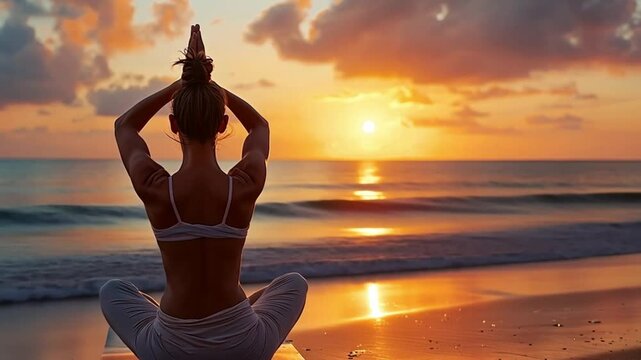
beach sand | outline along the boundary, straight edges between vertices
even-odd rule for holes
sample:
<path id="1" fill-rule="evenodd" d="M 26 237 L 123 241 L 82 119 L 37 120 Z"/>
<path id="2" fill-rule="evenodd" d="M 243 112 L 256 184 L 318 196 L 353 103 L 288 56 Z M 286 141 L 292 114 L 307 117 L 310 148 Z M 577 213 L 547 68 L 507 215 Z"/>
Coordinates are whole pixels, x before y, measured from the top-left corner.
<path id="1" fill-rule="evenodd" d="M 641 255 L 621 256 L 559 262 L 440 271 L 403 273 L 346 278 L 312 279 L 305 312 L 290 337 L 305 359 L 641 359 Z M 100 312 L 97 299 L 73 300 L 0 306 L 0 347 L 3 358 L 20 359 L 97 359 L 102 352 L 107 326 Z M 260 285 L 246 286 L 247 293 L 257 289 Z"/>
<path id="2" fill-rule="evenodd" d="M 641 359 L 641 289 L 628 289 L 578 293 L 566 295 L 549 295 L 497 301 L 382 318 L 377 320 L 297 333 L 292 336 L 299 349 L 307 359 L 542 359 Z"/>

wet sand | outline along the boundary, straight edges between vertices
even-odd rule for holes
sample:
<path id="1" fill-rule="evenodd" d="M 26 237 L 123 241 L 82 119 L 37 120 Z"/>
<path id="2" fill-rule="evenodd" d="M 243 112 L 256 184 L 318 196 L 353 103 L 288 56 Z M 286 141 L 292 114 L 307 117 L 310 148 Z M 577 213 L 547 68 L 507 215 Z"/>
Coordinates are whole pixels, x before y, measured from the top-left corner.
<path id="1" fill-rule="evenodd" d="M 321 313 L 324 306 L 326 319 L 334 318 L 336 310 L 361 304 L 364 317 L 336 325 L 307 330 L 298 329 L 290 335 L 307 359 L 587 359 L 641 359 L 641 257 L 634 255 L 561 262 L 425 273 L 371 277 L 363 280 L 361 292 L 349 295 L 349 286 L 343 285 L 347 292 L 337 296 L 347 305 L 340 305 L 327 298 L 310 297 L 309 315 Z"/>
<path id="2" fill-rule="evenodd" d="M 558 295 L 549 295 L 494 301 L 464 306 L 386 317 L 328 328 L 294 333 L 292 337 L 307 359 L 549 359 L 641 359 L 641 288 Z"/>
<path id="3" fill-rule="evenodd" d="M 306 359 L 637 359 L 641 358 L 641 255 L 624 256 L 548 263 L 429 272 L 419 272 L 344 278 L 310 280 L 310 290 L 305 312 L 290 337 Z M 94 359 L 100 356 L 104 342 L 107 326 L 102 318 L 96 298 L 66 301 L 0 306 L 0 347 L 9 359 Z M 245 289 L 250 292 L 259 286 L 249 286 Z"/>

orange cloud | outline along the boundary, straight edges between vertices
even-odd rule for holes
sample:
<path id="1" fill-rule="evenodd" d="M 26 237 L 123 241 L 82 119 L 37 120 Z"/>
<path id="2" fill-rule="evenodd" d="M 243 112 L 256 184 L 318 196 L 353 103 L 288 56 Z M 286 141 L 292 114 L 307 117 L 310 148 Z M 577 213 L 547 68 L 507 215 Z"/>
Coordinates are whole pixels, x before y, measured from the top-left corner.
<path id="1" fill-rule="evenodd" d="M 24 3 L 11 3 L 7 19 L 0 27 L 0 89 L 0 108 L 10 104 L 21 103 L 30 103 L 41 104 L 55 102 L 70 104 L 76 100 L 76 91 L 78 87 L 90 86 L 110 76 L 111 74 L 106 57 L 100 54 L 91 54 L 81 47 L 71 42 L 65 41 L 59 46 L 53 49 L 43 43 L 36 37 L 34 28 L 27 22 L 30 17 L 36 15 L 40 16 L 44 14 L 44 10 L 34 6 L 28 6 Z"/>
<path id="2" fill-rule="evenodd" d="M 331 63 L 342 76 L 403 77 L 422 83 L 473 84 L 490 81 L 503 81 L 529 77 L 532 72 L 554 70 L 580 66 L 601 66 L 638 67 L 641 63 L 641 24 L 638 20 L 640 11 L 635 0 L 523 0 L 507 2 L 490 0 L 460 1 L 424 0 L 345 0 L 334 2 L 311 21 L 310 37 L 302 34 L 300 26 L 306 15 L 306 8 L 296 1 L 287 1 L 268 8 L 249 26 L 245 39 L 255 44 L 272 43 L 283 58 L 316 63 Z"/>
<path id="3" fill-rule="evenodd" d="M 456 111 L 448 118 L 412 118 L 404 124 L 411 127 L 441 128 L 453 133 L 472 134 L 501 135 L 517 134 L 517 130 L 511 128 L 495 127 L 481 123 L 478 119 L 488 117 L 489 113 L 478 111 L 468 106 L 464 106 Z"/>
<path id="4" fill-rule="evenodd" d="M 588 93 L 584 93 L 580 91 L 575 83 L 568 83 L 547 89 L 543 89 L 535 87 L 528 86 L 520 88 L 515 88 L 495 85 L 482 88 L 472 87 L 474 88 L 454 88 L 450 91 L 463 96 L 467 100 L 472 101 L 476 101 L 499 98 L 541 95 L 555 95 L 580 100 L 593 100 L 598 98 L 597 94 Z"/>
<path id="5" fill-rule="evenodd" d="M 542 115 L 534 116 L 527 118 L 527 123 L 534 125 L 551 126 L 558 129 L 565 130 L 580 130 L 583 126 L 585 122 L 583 118 L 570 114 L 565 114 L 565 115 L 554 117 Z"/>
<path id="6" fill-rule="evenodd" d="M 406 86 L 397 86 L 385 91 L 365 92 L 351 93 L 353 92 L 345 92 L 341 94 L 333 95 L 324 97 L 321 99 L 328 102 L 353 103 L 365 101 L 372 99 L 386 98 L 392 101 L 392 104 L 401 105 L 428 105 L 433 103 L 432 99 L 427 95 L 415 88 Z"/>
<path id="7" fill-rule="evenodd" d="M 276 85 L 273 81 L 266 79 L 262 78 L 256 81 L 244 83 L 240 83 L 233 85 L 233 88 L 237 90 L 250 90 L 260 88 L 272 88 L 276 86 Z"/>
<path id="8" fill-rule="evenodd" d="M 91 1 L 73 0 L 55 0 L 54 7 L 56 13 L 64 13 L 61 9 L 76 14 L 72 16 L 57 16 L 58 28 L 63 39 L 78 45 L 98 44 L 104 53 L 111 54 L 118 52 L 124 52 L 153 46 L 160 35 L 169 38 L 188 33 L 187 28 L 192 12 L 188 0 L 180 0 L 155 3 L 152 6 L 153 19 L 148 23 L 134 24 L 134 15 L 135 9 L 132 0 Z"/>
<path id="9" fill-rule="evenodd" d="M 0 24 L 0 81 L 3 85 L 0 89 L 0 108 L 11 104 L 24 103 L 41 104 L 57 102 L 69 104 L 77 100 L 77 93 L 80 88 L 89 88 L 112 75 L 108 61 L 109 56 L 116 52 L 130 51 L 153 45 L 159 37 L 174 37 L 186 30 L 191 13 L 188 0 L 164 1 L 152 5 L 153 18 L 146 23 L 134 24 L 134 8 L 132 0 L 52 0 L 51 7 L 45 7 L 40 3 L 23 0 L 9 0 L 3 3 L 8 10 L 4 23 Z M 34 16 L 52 18 L 55 24 L 53 30 L 59 41 L 43 41 L 36 37 L 35 28 L 29 20 Z"/>
<path id="10" fill-rule="evenodd" d="M 186 27 L 189 23 L 190 18 L 193 14 L 188 0 L 174 0 L 161 3 L 155 3 L 153 6 L 153 11 L 155 15 L 155 20 L 151 23 L 147 25 L 153 34 L 160 33 L 168 37 L 174 37 L 186 34 Z"/>

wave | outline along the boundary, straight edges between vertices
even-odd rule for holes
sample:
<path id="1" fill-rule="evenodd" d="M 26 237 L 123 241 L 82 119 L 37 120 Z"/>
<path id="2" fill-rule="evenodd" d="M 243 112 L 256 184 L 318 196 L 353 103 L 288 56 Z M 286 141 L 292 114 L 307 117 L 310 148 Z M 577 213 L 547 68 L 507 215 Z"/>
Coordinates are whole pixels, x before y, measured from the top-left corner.
<path id="1" fill-rule="evenodd" d="M 387 181 L 383 183 L 363 184 L 352 182 L 318 183 L 290 183 L 274 184 L 270 185 L 271 189 L 287 190 L 292 188 L 301 189 L 353 189 L 356 187 L 365 187 L 372 190 L 385 190 L 391 188 L 405 190 L 422 190 L 427 188 L 446 189 L 459 189 L 488 188 L 493 189 L 497 188 L 502 189 L 538 189 L 561 188 L 601 188 L 624 189 L 637 189 L 641 187 L 641 183 L 632 183 L 628 184 L 624 183 L 588 182 L 583 183 L 571 182 L 550 181 L 546 182 L 508 181 L 489 180 L 487 181 Z"/>
<path id="2" fill-rule="evenodd" d="M 619 205 L 624 204 L 641 205 L 641 192 L 610 192 L 608 193 L 573 193 L 551 194 L 534 194 L 507 196 L 449 196 L 393 199 L 385 200 L 356 200 L 336 199 L 305 201 L 290 203 L 277 203 L 263 204 L 263 206 L 268 205 L 273 209 L 279 206 L 287 209 L 289 213 L 296 214 L 296 210 L 303 214 L 307 214 L 311 210 L 325 212 L 348 212 L 355 213 L 364 212 L 368 213 L 385 212 L 448 212 L 491 213 L 512 212 L 517 205 L 526 210 L 528 206 L 600 205 Z M 259 204 L 258 213 L 261 210 Z"/>
<path id="3" fill-rule="evenodd" d="M 441 212 L 446 213 L 502 213 L 527 212 L 542 206 L 552 207 L 585 206 L 641 205 L 641 192 L 603 192 L 599 193 L 557 193 L 504 196 L 450 196 L 372 200 L 329 199 L 292 202 L 279 202 L 261 203 L 256 206 L 256 215 L 267 217 L 319 217 L 347 213 L 357 214 L 418 212 L 423 213 Z M 0 209 L 0 225 L 38 225 L 111 224 L 126 220 L 136 220 L 147 219 L 143 207 L 131 206 L 91 205 L 37 205 L 33 206 Z"/>
<path id="4" fill-rule="evenodd" d="M 248 248 L 244 252 L 241 280 L 245 283 L 267 282 L 284 272 L 297 271 L 310 278 L 357 275 L 416 270 L 428 270 L 569 259 L 635 253 L 641 252 L 641 221 L 608 223 L 594 222 L 534 227 L 499 231 L 449 234 L 390 236 L 375 238 L 332 238 L 310 244 Z M 31 301 L 37 301 L 96 296 L 101 285 L 110 278 L 119 278 L 131 281 L 144 291 L 161 291 L 164 287 L 164 276 L 160 256 L 156 250 L 141 250 L 130 252 L 6 261 L 0 262 L 0 303 L 4 304 Z"/>
<path id="5" fill-rule="evenodd" d="M 146 213 L 142 207 L 134 206 L 113 206 L 91 205 L 40 205 L 0 209 L 0 225 L 44 225 L 105 224 L 113 223 L 119 220 L 136 219 L 146 219 Z"/>

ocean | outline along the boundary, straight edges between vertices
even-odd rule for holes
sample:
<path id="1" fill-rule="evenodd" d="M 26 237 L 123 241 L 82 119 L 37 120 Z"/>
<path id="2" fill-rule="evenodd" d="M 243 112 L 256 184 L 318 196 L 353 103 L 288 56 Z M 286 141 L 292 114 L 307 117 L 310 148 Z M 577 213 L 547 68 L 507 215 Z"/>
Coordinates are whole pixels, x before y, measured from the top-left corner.
<path id="1" fill-rule="evenodd" d="M 297 271 L 310 278 L 560 260 L 641 252 L 641 162 L 373 162 L 273 161 L 269 164 L 267 185 L 258 202 L 245 248 L 241 278 L 244 283 L 266 282 L 285 272 Z M 163 269 L 149 223 L 119 160 L 0 160 L 0 304 L 96 296 L 101 285 L 110 278 L 128 279 L 145 291 L 161 291 L 164 285 Z M 171 173 L 179 168 L 179 161 L 168 161 L 162 163 Z M 223 166 L 227 170 L 233 163 L 224 161 Z"/>

